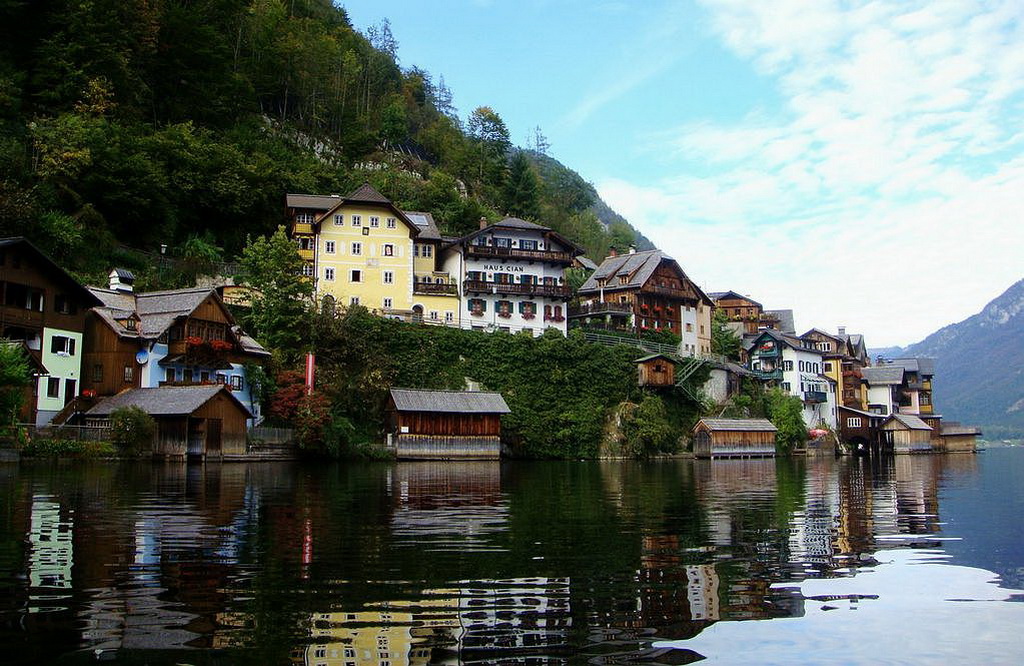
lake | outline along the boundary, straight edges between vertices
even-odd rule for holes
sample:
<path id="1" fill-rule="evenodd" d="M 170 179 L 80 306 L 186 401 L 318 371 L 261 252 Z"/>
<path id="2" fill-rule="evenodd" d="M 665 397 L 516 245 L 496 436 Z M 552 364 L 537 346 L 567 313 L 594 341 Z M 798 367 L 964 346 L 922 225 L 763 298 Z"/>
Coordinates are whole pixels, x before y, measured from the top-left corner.
<path id="1" fill-rule="evenodd" d="M 262 464 L 191 465 L 26 463 L 0 466 L 0 637 L 5 663 L 324 664 L 682 664 L 706 658 L 709 663 L 1019 663 L 1024 627 L 1024 448 L 996 448 L 978 454 L 905 456 L 879 461 L 822 458 L 736 461 Z"/>

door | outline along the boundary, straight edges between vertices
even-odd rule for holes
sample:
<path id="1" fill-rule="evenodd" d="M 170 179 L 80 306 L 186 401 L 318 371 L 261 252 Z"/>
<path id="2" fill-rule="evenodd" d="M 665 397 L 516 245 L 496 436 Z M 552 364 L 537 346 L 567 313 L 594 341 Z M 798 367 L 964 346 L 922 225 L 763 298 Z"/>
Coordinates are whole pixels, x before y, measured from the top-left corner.
<path id="1" fill-rule="evenodd" d="M 65 379 L 65 389 L 63 402 L 64 406 L 73 401 L 77 396 L 77 380 L 73 379 Z"/>
<path id="2" fill-rule="evenodd" d="M 205 427 L 205 423 L 203 419 L 190 419 L 188 430 L 187 451 L 187 456 L 192 457 L 203 456 L 205 452 L 205 438 L 206 432 Z"/>
<path id="3" fill-rule="evenodd" d="M 206 446 L 206 450 L 208 454 L 215 454 L 220 455 L 221 450 L 222 430 L 222 419 L 207 419 Z"/>

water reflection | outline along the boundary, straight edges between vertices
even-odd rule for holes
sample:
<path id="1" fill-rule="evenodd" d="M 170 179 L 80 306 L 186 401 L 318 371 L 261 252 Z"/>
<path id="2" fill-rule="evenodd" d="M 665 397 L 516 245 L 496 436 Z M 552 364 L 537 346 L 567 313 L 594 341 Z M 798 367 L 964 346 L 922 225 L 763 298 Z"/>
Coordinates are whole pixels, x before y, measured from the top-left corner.
<path id="1" fill-rule="evenodd" d="M 987 479 L 976 456 L 905 456 L 890 460 L 682 461 L 651 463 L 439 463 L 351 465 L 317 468 L 281 464 L 1 468 L 3 522 L 0 526 L 0 636 L 19 660 L 40 662 L 70 651 L 115 655 L 141 652 L 168 663 L 211 649 L 266 663 L 341 664 L 590 663 L 682 663 L 720 650 L 719 637 L 785 635 L 792 623 L 737 621 L 783 619 L 814 627 L 827 611 L 860 609 L 893 623 L 894 601 L 915 598 L 899 582 L 949 591 L 943 599 L 1007 598 L 985 594 L 976 577 L 944 562 L 943 488 L 976 489 Z M 1001 627 L 1002 611 L 987 610 L 987 620 Z M 1024 567 L 1019 551 L 1007 568 Z"/>

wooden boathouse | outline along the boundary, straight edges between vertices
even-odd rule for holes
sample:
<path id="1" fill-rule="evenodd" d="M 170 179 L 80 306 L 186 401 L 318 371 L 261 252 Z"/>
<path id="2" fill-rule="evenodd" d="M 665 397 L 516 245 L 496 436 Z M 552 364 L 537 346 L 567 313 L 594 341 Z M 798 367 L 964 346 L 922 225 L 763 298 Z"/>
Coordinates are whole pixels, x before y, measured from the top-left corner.
<path id="1" fill-rule="evenodd" d="M 140 408 L 154 418 L 158 427 L 152 445 L 153 456 L 174 459 L 192 459 L 223 460 L 244 458 L 247 450 L 247 419 L 252 417 L 250 411 L 222 384 L 199 385 L 130 389 L 103 400 L 84 414 L 88 425 L 109 426 L 111 413 L 117 409 L 134 406 Z"/>
<path id="2" fill-rule="evenodd" d="M 933 429 L 917 416 L 908 414 L 892 414 L 880 426 L 881 436 L 883 447 L 897 454 L 906 453 L 919 453 L 932 451 L 932 441 Z"/>
<path id="3" fill-rule="evenodd" d="M 634 360 L 638 370 L 638 386 L 643 387 L 670 387 L 675 385 L 675 363 L 669 356 L 659 353 L 654 353 Z"/>
<path id="4" fill-rule="evenodd" d="M 777 429 L 768 419 L 743 419 L 703 418 L 695 426 L 693 432 L 693 451 L 696 458 L 744 457 L 771 457 L 775 455 L 775 436 Z"/>
<path id="5" fill-rule="evenodd" d="M 501 394 L 492 392 L 403 389 L 392 388 L 388 403 L 389 426 L 388 447 L 395 449 L 397 459 L 496 459 L 500 457 L 501 415 L 511 413 Z"/>

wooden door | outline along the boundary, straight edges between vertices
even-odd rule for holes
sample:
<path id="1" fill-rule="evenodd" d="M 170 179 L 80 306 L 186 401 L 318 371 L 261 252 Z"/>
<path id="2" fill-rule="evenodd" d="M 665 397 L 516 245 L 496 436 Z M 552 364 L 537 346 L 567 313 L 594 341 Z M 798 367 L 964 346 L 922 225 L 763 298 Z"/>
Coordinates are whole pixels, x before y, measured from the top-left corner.
<path id="1" fill-rule="evenodd" d="M 222 419 L 207 418 L 206 448 L 207 453 L 215 453 L 219 454 L 221 450 L 222 430 Z"/>

